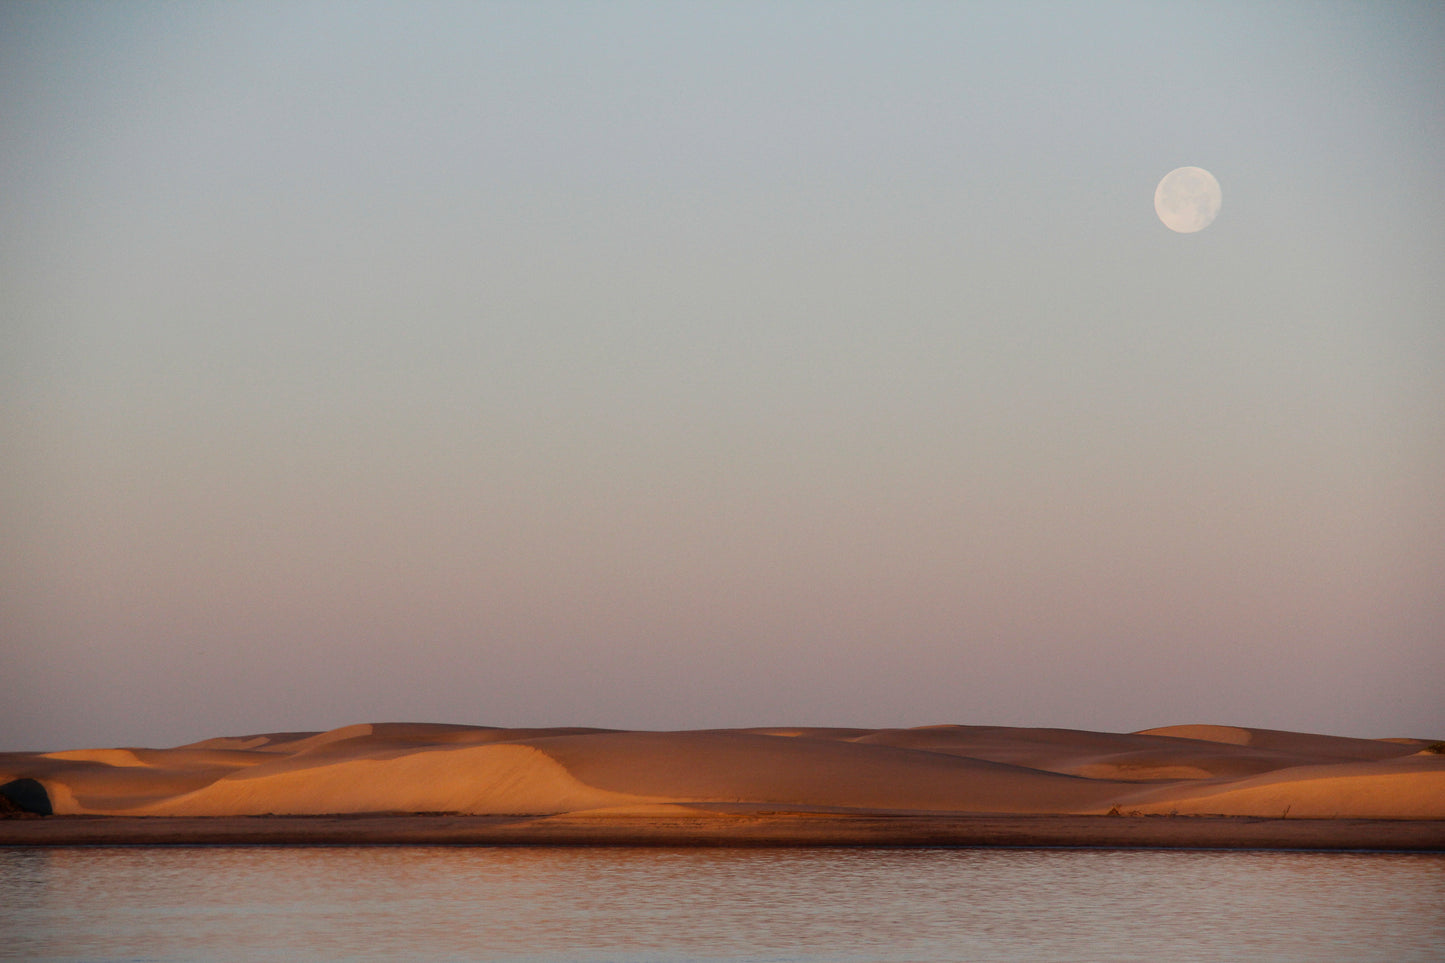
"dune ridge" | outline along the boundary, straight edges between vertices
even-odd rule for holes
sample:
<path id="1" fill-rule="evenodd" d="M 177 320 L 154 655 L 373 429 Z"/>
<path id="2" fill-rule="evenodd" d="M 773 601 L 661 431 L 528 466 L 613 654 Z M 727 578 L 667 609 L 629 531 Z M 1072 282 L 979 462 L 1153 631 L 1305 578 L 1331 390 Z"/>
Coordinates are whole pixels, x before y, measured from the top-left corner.
<path id="1" fill-rule="evenodd" d="M 475 815 L 648 814 L 777 812 L 1088 815 L 1122 813 L 1346 819 L 1445 820 L 1445 756 L 1427 751 L 1429 740 L 1402 738 L 1371 740 L 1228 726 L 1184 725 L 1127 733 L 958 725 L 894 729 L 787 727 L 659 732 L 586 728 L 520 729 L 429 723 L 366 723 L 320 732 L 285 732 L 219 737 L 168 749 L 125 747 L 0 754 L 0 796 L 33 799 L 34 783 L 43 788 L 56 815 L 211 816 L 444 813 Z"/>

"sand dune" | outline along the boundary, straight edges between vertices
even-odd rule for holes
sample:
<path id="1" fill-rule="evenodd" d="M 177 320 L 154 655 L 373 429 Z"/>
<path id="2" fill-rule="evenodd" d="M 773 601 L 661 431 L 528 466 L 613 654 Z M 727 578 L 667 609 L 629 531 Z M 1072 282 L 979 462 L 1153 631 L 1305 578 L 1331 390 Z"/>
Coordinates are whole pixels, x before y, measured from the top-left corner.
<path id="1" fill-rule="evenodd" d="M 1074 777 L 954 754 L 801 736 L 781 737 L 734 731 L 706 731 L 679 733 L 627 732 L 546 738 L 528 741 L 584 782 L 616 791 L 626 789 L 675 800 L 739 802 L 898 810 L 1047 813 L 1088 811 L 1106 805 L 1123 787 L 1110 782 Z"/>
<path id="2" fill-rule="evenodd" d="M 1390 758 L 1418 750 L 1417 740 L 1400 739 L 1380 740 L 1321 735 L 1275 730 L 1206 725 L 1186 725 L 1147 730 L 1138 734 L 1250 747 L 1254 749 L 1325 759 L 1353 759 L 1358 760 Z"/>
<path id="3" fill-rule="evenodd" d="M 612 792 L 583 784 L 547 756 L 523 744 L 421 750 L 322 762 L 313 766 L 275 771 L 263 766 L 222 778 L 199 790 L 145 807 L 138 812 L 151 815 L 312 814 L 391 811 L 520 814 L 575 811 L 669 801 L 626 792 Z"/>
<path id="4" fill-rule="evenodd" d="M 1135 798 L 1128 805 L 1142 812 L 1199 815 L 1285 816 L 1292 818 L 1366 818 L 1445 819 L 1445 756 L 1430 755 L 1374 762 L 1303 766 L 1221 784 L 1154 790 Z"/>
<path id="5" fill-rule="evenodd" d="M 324 732 L 285 732 L 215 738 L 171 749 L 111 748 L 0 754 L 0 793 L 32 800 L 38 783 L 58 814 L 201 816 L 421 812 L 487 815 L 592 813 L 765 812 L 1043 814 L 1164 813 L 1304 818 L 1445 819 L 1445 756 L 1424 751 L 1428 742 L 1416 739 L 1357 739 L 1226 726 L 1188 725 L 1121 734 L 1074 730 L 945 725 L 906 729 L 774 728 L 670 732 L 638 732 L 580 728 L 520 729 L 438 724 L 382 723 L 349 726 Z"/>

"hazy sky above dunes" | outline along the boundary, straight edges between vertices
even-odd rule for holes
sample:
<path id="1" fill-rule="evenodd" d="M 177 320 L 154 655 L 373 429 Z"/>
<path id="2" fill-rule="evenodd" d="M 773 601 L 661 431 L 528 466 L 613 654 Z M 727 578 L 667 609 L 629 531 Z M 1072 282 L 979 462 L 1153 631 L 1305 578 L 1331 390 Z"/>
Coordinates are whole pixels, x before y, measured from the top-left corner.
<path id="1" fill-rule="evenodd" d="M 0 749 L 175 744 L 217 735 L 395 720 L 655 728 L 804 724 L 880 726 L 958 722 L 1124 730 L 1201 721 L 1372 736 L 1445 736 L 1445 191 L 1445 12 L 1436 4 L 529 4 L 5 4 L 0 13 L 0 494 Z M 1196 235 L 1172 234 L 1151 208 L 1155 183 L 1181 165 L 1208 167 L 1225 191 L 1219 220 Z"/>

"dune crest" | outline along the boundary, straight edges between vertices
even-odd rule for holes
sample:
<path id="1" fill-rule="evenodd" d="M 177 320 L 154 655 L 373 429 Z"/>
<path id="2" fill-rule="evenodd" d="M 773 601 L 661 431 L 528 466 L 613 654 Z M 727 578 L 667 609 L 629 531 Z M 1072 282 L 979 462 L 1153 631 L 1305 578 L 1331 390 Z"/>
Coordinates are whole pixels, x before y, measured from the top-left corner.
<path id="1" fill-rule="evenodd" d="M 44 758 L 66 761 L 85 762 L 92 762 L 114 767 L 140 767 L 148 765 L 140 759 L 134 750 L 126 748 L 114 748 L 110 749 L 88 749 L 60 751 L 42 754 Z"/>
<path id="2" fill-rule="evenodd" d="M 1246 746 L 1251 744 L 1251 731 L 1240 727 L 1216 725 L 1193 724 L 1164 727 L 1139 731 L 1136 735 L 1148 735 Z"/>

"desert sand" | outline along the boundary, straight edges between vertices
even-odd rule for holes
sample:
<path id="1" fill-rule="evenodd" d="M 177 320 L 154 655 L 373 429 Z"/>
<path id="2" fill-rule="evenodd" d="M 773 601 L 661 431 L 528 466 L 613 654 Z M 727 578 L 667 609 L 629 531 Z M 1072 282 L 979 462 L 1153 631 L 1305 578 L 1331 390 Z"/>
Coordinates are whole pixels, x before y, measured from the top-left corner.
<path id="1" fill-rule="evenodd" d="M 846 844 L 1171 845 L 1445 848 L 1445 758 L 1424 738 L 1361 739 L 1212 725 L 1180 726 L 1123 734 L 1071 730 L 949 725 L 905 729 L 773 728 L 656 732 L 572 728 L 524 729 L 381 722 L 331 730 L 223 737 L 169 749 L 113 748 L 0 755 L 0 802 L 15 818 L 0 820 L 0 843 L 125 842 L 391 842 L 414 841 L 838 845 Z"/>

